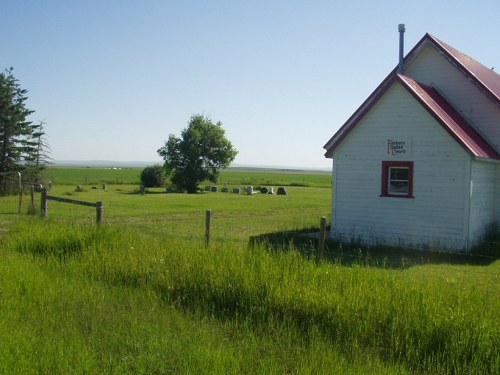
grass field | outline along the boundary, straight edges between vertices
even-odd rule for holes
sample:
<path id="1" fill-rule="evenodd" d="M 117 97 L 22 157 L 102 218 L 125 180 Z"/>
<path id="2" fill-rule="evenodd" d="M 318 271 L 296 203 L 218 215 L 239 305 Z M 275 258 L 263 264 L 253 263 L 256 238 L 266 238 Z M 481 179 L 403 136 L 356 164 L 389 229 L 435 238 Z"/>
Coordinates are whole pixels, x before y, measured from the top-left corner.
<path id="1" fill-rule="evenodd" d="M 219 181 L 220 185 L 226 182 L 230 185 L 269 185 L 325 187 L 331 187 L 331 173 L 319 171 L 281 170 L 273 169 L 243 168 L 230 168 L 222 171 Z M 117 185 L 117 184 L 140 185 L 140 175 L 143 168 L 82 167 L 51 167 L 46 170 L 45 175 L 46 182 L 51 181 L 56 185 L 97 185 L 105 183 Z"/>
<path id="2" fill-rule="evenodd" d="M 315 239 L 296 236 L 296 231 L 317 230 L 321 216 L 329 216 L 332 189 L 317 182 L 321 177 L 299 172 L 302 184 L 295 177 L 287 186 L 288 196 L 257 194 L 251 196 L 227 193 L 171 194 L 156 188 L 141 196 L 137 184 L 109 183 L 107 191 L 85 183 L 83 192 L 75 192 L 75 183 L 58 184 L 55 178 L 51 194 L 90 202 L 104 201 L 104 225 L 96 226 L 94 209 L 50 201 L 47 220 L 27 214 L 26 203 L 22 214 L 0 214 L 0 373 L 38 374 L 42 373 L 247 374 L 500 374 L 500 261 L 490 258 L 441 256 L 388 249 L 377 262 L 367 249 L 339 249 L 335 243 L 328 246 L 329 259 L 318 265 L 314 259 Z M 213 211 L 212 239 L 208 249 L 204 246 L 205 209 Z M 87 175 L 88 181 L 99 181 L 100 176 Z M 262 176 L 263 171 L 242 171 Z M 393 257 L 391 266 L 384 260 Z"/>

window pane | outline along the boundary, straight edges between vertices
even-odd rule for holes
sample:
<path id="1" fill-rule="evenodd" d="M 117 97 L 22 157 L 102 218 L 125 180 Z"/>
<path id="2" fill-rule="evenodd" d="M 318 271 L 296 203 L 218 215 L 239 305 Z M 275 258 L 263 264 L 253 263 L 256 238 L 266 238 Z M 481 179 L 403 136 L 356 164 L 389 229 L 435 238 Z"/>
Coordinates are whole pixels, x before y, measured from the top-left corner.
<path id="1" fill-rule="evenodd" d="M 408 181 L 408 176 L 409 172 L 408 168 L 397 168 L 393 167 L 391 168 L 390 169 L 390 180 L 404 180 Z"/>
<path id="2" fill-rule="evenodd" d="M 409 193 L 409 185 L 408 181 L 390 181 L 389 186 L 389 194 L 406 195 Z"/>
<path id="3" fill-rule="evenodd" d="M 390 167 L 389 170 L 388 193 L 398 195 L 405 195 L 409 194 L 409 168 L 405 167 Z"/>

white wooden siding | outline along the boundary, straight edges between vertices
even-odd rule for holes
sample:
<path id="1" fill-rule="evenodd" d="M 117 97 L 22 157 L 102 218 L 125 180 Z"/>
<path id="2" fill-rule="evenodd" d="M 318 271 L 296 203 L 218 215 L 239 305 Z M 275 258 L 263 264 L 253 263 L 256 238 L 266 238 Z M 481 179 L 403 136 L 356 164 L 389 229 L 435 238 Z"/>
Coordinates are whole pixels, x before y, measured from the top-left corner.
<path id="1" fill-rule="evenodd" d="M 495 209 L 495 222 L 498 224 L 496 225 L 500 224 L 500 164 L 496 164 L 495 175 L 495 199 L 494 203 Z"/>
<path id="2" fill-rule="evenodd" d="M 455 67 L 431 45 L 426 45 L 421 52 L 405 66 L 405 74 L 417 81 L 436 88 L 450 103 L 454 105 L 467 120 L 485 137 L 498 152 L 500 152 L 500 125 L 499 127 L 500 108 L 482 93 L 479 88 Z"/>
<path id="3" fill-rule="evenodd" d="M 419 247 L 463 249 L 468 231 L 464 219 L 466 189 L 465 176 L 468 169 L 470 157 L 427 112 L 411 96 L 399 83 L 395 83 L 335 150 L 333 169 L 334 185 L 331 235 L 343 241 L 359 241 L 364 243 Z M 405 160 L 414 162 L 414 199 L 381 197 L 382 160 Z M 411 154 L 395 159 L 387 156 L 386 139 L 403 139 L 411 141 Z"/>
<path id="4" fill-rule="evenodd" d="M 470 226 L 469 233 L 470 245 L 472 246 L 484 238 L 486 232 L 496 220 L 495 211 L 495 193 L 496 171 L 496 163 L 473 161 L 471 164 L 471 180 L 470 203 Z"/>

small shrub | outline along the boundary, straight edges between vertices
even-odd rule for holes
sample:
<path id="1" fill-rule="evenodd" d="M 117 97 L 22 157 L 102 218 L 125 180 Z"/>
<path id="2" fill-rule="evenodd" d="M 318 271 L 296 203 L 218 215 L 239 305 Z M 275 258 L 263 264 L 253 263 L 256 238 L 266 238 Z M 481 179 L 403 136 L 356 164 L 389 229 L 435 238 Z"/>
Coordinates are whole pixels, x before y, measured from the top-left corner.
<path id="1" fill-rule="evenodd" d="M 155 165 L 153 166 L 148 166 L 142 171 L 140 176 L 141 182 L 146 188 L 161 187 L 165 184 L 166 178 L 163 168 L 159 165 Z"/>

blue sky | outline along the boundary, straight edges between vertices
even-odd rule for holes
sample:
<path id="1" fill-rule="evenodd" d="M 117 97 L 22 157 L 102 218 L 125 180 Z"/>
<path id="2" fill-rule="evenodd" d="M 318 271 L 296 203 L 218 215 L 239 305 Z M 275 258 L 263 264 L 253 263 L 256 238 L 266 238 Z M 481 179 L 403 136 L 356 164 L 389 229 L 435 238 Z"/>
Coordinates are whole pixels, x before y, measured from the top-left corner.
<path id="1" fill-rule="evenodd" d="M 191 115 L 200 113 L 222 123 L 228 137 L 239 152 L 235 164 L 328 168 L 331 162 L 323 157 L 325 143 L 398 63 L 398 23 L 406 23 L 405 54 L 428 32 L 486 65 L 500 70 L 500 0 L 410 1 L 281 1 L 249 1 L 71 0 L 3 0 L 0 6 L 0 69 L 14 67 L 14 75 L 29 93 L 28 108 L 35 110 L 32 120 L 46 122 L 47 139 L 54 160 L 105 160 L 162 162 L 156 151 L 172 133 L 178 135 L 187 124 Z"/>

